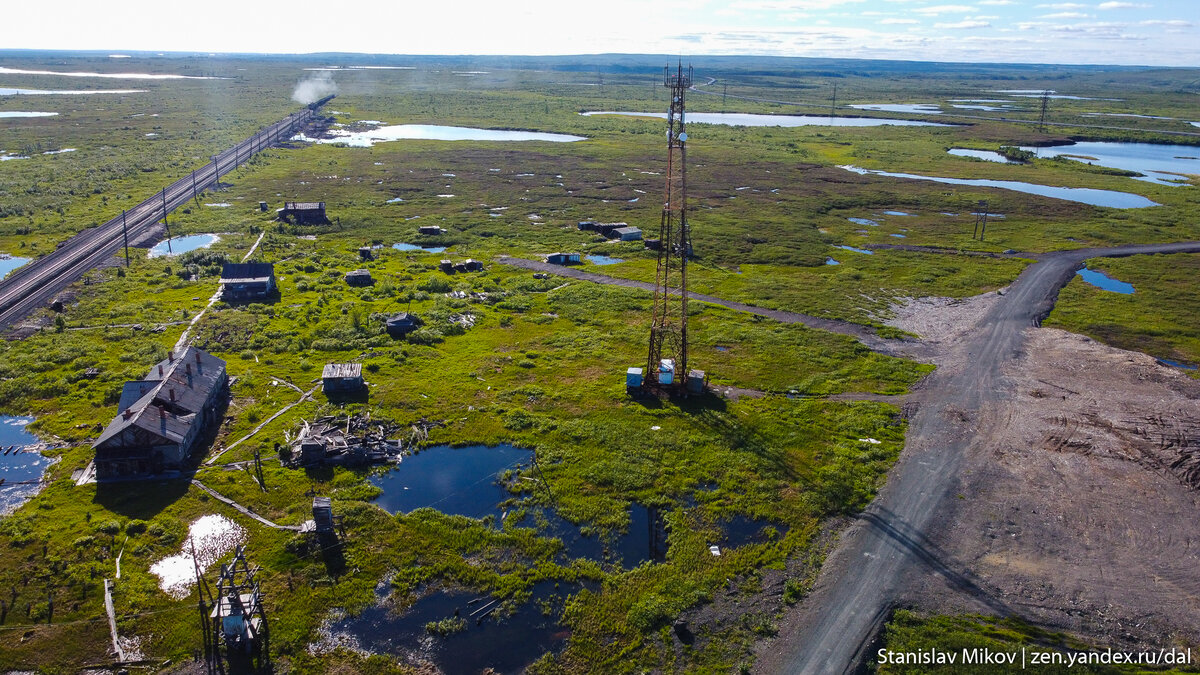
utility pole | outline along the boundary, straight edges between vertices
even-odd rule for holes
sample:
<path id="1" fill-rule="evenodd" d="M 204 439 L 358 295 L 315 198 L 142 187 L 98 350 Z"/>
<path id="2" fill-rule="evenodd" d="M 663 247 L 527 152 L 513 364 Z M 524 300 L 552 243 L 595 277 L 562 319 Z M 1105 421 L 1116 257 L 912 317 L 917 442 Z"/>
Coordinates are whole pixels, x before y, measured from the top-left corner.
<path id="1" fill-rule="evenodd" d="M 836 116 L 836 106 L 837 88 L 837 84 L 838 83 L 834 82 L 831 103 L 831 109 L 830 116 L 831 118 Z"/>
<path id="2" fill-rule="evenodd" d="M 168 222 L 167 221 L 167 206 L 165 192 L 166 188 L 164 187 L 162 191 L 163 224 L 167 234 L 167 240 L 169 254 L 173 254 Z"/>
<path id="3" fill-rule="evenodd" d="M 1049 104 L 1050 90 L 1043 90 L 1041 101 L 1041 106 L 1038 127 L 1039 131 L 1045 132 L 1045 120 Z"/>
<path id="4" fill-rule="evenodd" d="M 975 228 L 972 239 L 977 238 L 983 242 L 986 231 L 986 227 L 988 215 L 988 203 L 985 199 L 978 202 L 978 211 L 976 214 Z"/>
<path id="5" fill-rule="evenodd" d="M 726 105 L 727 91 L 728 86 L 726 81 L 723 85 L 722 106 L 722 113 L 724 114 L 727 109 Z"/>

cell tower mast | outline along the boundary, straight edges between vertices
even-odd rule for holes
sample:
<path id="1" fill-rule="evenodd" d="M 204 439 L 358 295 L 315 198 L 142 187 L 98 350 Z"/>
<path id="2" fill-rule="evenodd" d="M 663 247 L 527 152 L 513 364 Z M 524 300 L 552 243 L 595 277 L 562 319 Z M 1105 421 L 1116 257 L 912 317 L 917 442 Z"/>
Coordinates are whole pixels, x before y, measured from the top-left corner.
<path id="1" fill-rule="evenodd" d="M 671 101 L 667 119 L 668 163 L 666 175 L 665 196 L 661 217 L 656 281 L 646 374 L 646 384 L 671 385 L 684 384 L 682 375 L 688 373 L 687 329 L 688 311 L 687 262 L 692 250 L 687 215 L 686 186 L 686 166 L 685 95 L 692 82 L 693 69 L 684 72 L 680 61 L 675 74 L 670 73 L 669 66 L 664 68 L 664 85 L 671 89 Z M 679 296 L 671 297 L 676 288 Z"/>

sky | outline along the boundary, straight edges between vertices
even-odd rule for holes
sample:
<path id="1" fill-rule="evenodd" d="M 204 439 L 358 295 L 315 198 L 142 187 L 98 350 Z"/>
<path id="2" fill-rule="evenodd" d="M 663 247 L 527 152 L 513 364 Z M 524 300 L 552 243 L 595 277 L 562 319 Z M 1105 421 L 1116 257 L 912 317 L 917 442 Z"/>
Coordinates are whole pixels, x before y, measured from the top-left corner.
<path id="1" fill-rule="evenodd" d="M 1200 0 L 1095 0 L 1071 2 L 1028 0 L 607 0 L 598 3 L 564 0 L 458 0 L 451 2 L 316 3 L 311 0 L 208 0 L 185 14 L 179 4 L 152 0 L 45 0 L 41 2 L 13 2 L 1 12 L 7 26 L 0 48 L 289 53 L 335 51 L 394 54 L 526 54 L 648 53 L 682 55 L 754 55 L 871 58 L 935 61 L 1200 66 Z"/>

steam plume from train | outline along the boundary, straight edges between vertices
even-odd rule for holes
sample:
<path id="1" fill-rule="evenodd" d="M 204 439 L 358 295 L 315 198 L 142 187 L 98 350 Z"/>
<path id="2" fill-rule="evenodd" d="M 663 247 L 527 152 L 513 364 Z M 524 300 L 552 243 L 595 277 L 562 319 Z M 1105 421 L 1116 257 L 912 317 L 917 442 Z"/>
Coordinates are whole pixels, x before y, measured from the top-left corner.
<path id="1" fill-rule="evenodd" d="M 312 103 L 326 96 L 337 93 L 338 89 L 337 85 L 334 81 L 331 73 L 327 71 L 322 71 L 302 80 L 297 84 L 292 96 L 293 100 L 305 105 Z"/>

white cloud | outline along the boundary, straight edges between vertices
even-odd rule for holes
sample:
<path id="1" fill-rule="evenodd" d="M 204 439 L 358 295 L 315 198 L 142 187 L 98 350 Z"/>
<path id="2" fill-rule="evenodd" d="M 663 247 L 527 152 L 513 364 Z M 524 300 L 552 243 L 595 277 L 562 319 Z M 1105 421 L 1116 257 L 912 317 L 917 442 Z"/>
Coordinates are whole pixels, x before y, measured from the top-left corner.
<path id="1" fill-rule="evenodd" d="M 1067 11 L 1065 12 L 1060 12 L 1038 16 L 1038 18 L 1047 19 L 1072 19 L 1087 18 L 1090 16 L 1084 13 Z"/>
<path id="2" fill-rule="evenodd" d="M 963 5 L 935 5 L 932 6 L 916 8 L 912 10 L 915 13 L 930 15 L 936 15 L 944 13 L 965 13 L 974 11 L 974 7 Z"/>
<path id="3" fill-rule="evenodd" d="M 1036 5 L 1036 8 L 1040 9 L 1073 10 L 1084 9 L 1086 5 L 1075 3 L 1051 3 L 1049 4 L 1042 4 Z"/>
<path id="4" fill-rule="evenodd" d="M 865 0 L 745 0 L 731 4 L 730 8 L 737 10 L 752 11 L 791 12 L 811 10 L 825 10 L 846 4 L 863 2 Z"/>
<path id="5" fill-rule="evenodd" d="M 1101 10 L 1126 9 L 1141 9 L 1148 8 L 1150 5 L 1113 0 L 1115 1 L 1102 2 L 1097 7 Z"/>
<path id="6" fill-rule="evenodd" d="M 994 6 L 1004 6 L 1011 5 L 1015 4 L 1013 0 L 980 0 L 979 3 L 981 5 Z"/>
<path id="7" fill-rule="evenodd" d="M 935 24 L 935 28 L 942 29 L 972 29 L 989 27 L 991 24 L 985 21 L 968 20 L 952 23 L 939 23 Z"/>
<path id="8" fill-rule="evenodd" d="M 1140 25 L 1155 26 L 1163 26 L 1183 28 L 1184 27 L 1192 27 L 1194 24 L 1188 21 L 1175 19 L 1177 20 L 1146 20 L 1139 22 Z"/>
<path id="9" fill-rule="evenodd" d="M 879 24 L 886 25 L 906 25 L 919 24 L 919 21 L 914 19 L 892 18 L 889 18 L 878 21 Z"/>

